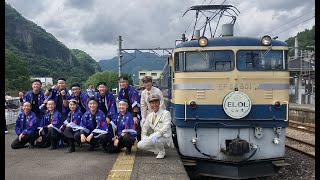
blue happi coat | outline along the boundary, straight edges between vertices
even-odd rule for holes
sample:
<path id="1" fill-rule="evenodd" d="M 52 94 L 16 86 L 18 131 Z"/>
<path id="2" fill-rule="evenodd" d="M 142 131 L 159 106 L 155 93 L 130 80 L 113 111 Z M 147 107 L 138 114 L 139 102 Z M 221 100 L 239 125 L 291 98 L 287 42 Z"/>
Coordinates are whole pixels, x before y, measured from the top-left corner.
<path id="1" fill-rule="evenodd" d="M 97 110 L 96 113 L 96 117 L 97 127 L 93 127 L 92 119 L 92 115 L 90 110 L 83 114 L 81 119 L 80 126 L 81 126 L 87 129 L 91 132 L 95 129 L 99 129 L 104 131 L 108 131 L 108 125 L 106 121 L 106 117 L 104 113 L 100 110 Z"/>
<path id="2" fill-rule="evenodd" d="M 52 98 L 57 105 L 59 93 L 60 92 L 60 88 L 58 87 L 57 89 L 53 89 L 51 93 L 51 98 L 50 98 L 51 100 Z M 62 103 L 62 114 L 67 115 L 68 112 L 67 107 L 65 107 Z M 65 88 L 66 99 L 69 99 L 69 94 L 67 88 Z"/>
<path id="3" fill-rule="evenodd" d="M 72 111 L 71 113 L 71 110 L 68 114 L 67 118 L 64 122 L 64 124 L 72 122 L 75 124 L 80 125 L 82 114 L 82 113 L 78 108 L 73 114 L 71 118 Z"/>
<path id="4" fill-rule="evenodd" d="M 122 133 L 129 133 L 131 137 L 135 138 L 137 133 L 136 134 L 134 120 L 133 121 L 133 116 L 127 111 L 123 116 L 122 120 L 121 120 L 118 125 L 118 120 L 120 117 L 121 112 L 117 113 L 117 114 L 112 121 L 112 123 L 111 123 L 116 130 L 116 134 L 119 138 L 121 134 Z"/>
<path id="5" fill-rule="evenodd" d="M 36 115 L 36 114 L 31 111 L 30 111 L 28 115 L 27 115 L 23 112 L 19 114 L 18 118 L 16 120 L 15 131 L 18 136 L 22 133 L 25 134 L 29 134 L 36 133 L 36 131 L 38 124 L 38 119 Z M 23 124 L 24 116 L 26 116 L 26 125 L 24 130 L 23 128 Z"/>
<path id="6" fill-rule="evenodd" d="M 128 85 L 128 90 L 129 102 L 130 100 L 129 105 L 131 105 L 132 110 L 135 106 L 139 106 L 137 107 L 140 108 L 140 96 L 136 89 L 130 85 Z M 117 99 L 119 100 L 124 99 L 124 90 L 125 89 L 121 88 L 118 94 Z"/>
<path id="7" fill-rule="evenodd" d="M 62 131 L 58 130 L 61 126 L 63 123 L 62 115 L 59 111 L 55 110 L 54 110 L 51 121 L 49 118 L 50 118 L 50 112 L 47 112 L 43 117 L 40 123 L 40 128 L 46 126 L 50 125 L 59 132 L 60 132 Z"/>
<path id="8" fill-rule="evenodd" d="M 109 120 L 112 120 L 114 116 L 117 112 L 116 104 L 113 94 L 108 91 L 106 91 L 105 98 L 105 105 L 108 112 L 109 113 L 105 115 L 112 118 Z M 95 96 L 98 100 L 98 109 L 102 110 L 102 97 L 100 93 L 99 92 L 95 94 Z"/>
<path id="9" fill-rule="evenodd" d="M 23 102 L 29 102 L 31 105 L 32 108 L 33 95 L 33 91 L 31 90 L 27 92 L 23 97 Z M 39 91 L 38 96 L 38 97 L 37 101 L 39 106 L 41 106 L 43 103 L 45 99 L 45 96 L 43 92 L 41 91 Z M 42 118 L 42 117 L 44 114 L 41 110 L 39 113 L 41 114 L 37 114 L 37 117 Z M 30 111 L 34 111 L 33 109 Z"/>
<path id="10" fill-rule="evenodd" d="M 84 93 L 85 92 L 80 91 L 80 100 L 79 104 L 80 102 L 83 106 L 84 107 L 86 108 L 86 111 L 89 111 L 88 102 L 89 97 L 88 94 Z M 73 94 L 72 94 L 67 98 L 68 100 L 73 99 L 77 99 L 77 97 Z M 77 108 L 78 111 L 78 109 L 81 110 L 80 104 Z"/>

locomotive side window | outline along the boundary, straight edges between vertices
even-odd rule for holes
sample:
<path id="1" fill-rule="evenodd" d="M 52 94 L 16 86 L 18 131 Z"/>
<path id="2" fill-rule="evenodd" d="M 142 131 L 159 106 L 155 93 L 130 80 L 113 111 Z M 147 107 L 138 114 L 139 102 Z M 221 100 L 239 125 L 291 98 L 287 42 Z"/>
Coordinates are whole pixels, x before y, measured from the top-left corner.
<path id="1" fill-rule="evenodd" d="M 175 53 L 175 71 L 179 72 L 205 72 L 226 71 L 230 71 L 234 69 L 234 55 L 233 51 L 229 50 L 209 51 L 203 51 L 197 50 L 199 51 L 193 51 L 181 52 Z"/>
<path id="2" fill-rule="evenodd" d="M 263 50 L 241 50 L 237 52 L 237 69 L 241 71 L 283 71 L 287 69 L 286 63 L 284 60 L 283 53 L 284 55 L 283 51 L 277 50 L 272 50 L 267 53 Z"/>
<path id="3" fill-rule="evenodd" d="M 175 53 L 174 57 L 175 71 L 180 72 L 180 71 L 184 71 L 185 67 L 184 69 L 185 52 L 177 52 L 179 53 Z"/>

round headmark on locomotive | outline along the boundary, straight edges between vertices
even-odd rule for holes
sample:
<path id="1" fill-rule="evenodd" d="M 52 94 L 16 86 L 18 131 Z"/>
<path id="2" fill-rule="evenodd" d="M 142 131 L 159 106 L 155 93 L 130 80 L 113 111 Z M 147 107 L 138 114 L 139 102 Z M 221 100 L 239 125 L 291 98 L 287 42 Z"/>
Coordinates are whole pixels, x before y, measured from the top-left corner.
<path id="1" fill-rule="evenodd" d="M 251 108 L 251 101 L 249 97 L 244 93 L 239 91 L 233 91 L 235 92 L 230 92 L 230 93 L 226 95 L 223 101 L 223 108 L 226 114 L 230 117 L 235 119 L 239 119 L 245 117 L 250 112 Z"/>

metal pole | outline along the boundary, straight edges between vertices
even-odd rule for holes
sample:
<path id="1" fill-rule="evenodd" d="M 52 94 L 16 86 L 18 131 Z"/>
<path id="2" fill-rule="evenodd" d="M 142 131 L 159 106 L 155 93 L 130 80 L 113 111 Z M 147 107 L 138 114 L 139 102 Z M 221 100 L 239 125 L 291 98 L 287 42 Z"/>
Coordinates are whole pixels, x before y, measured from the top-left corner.
<path id="1" fill-rule="evenodd" d="M 121 65 L 122 51 L 122 39 L 120 35 L 118 40 L 119 42 L 118 60 L 118 77 L 122 76 L 121 75 Z M 118 93 L 120 89 L 120 85 L 118 85 Z"/>

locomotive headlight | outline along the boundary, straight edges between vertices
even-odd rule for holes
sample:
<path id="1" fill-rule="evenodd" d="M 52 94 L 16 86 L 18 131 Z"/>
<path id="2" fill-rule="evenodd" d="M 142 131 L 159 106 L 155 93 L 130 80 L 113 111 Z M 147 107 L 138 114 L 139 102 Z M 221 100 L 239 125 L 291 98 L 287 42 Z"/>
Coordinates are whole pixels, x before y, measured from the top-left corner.
<path id="1" fill-rule="evenodd" d="M 277 102 L 274 102 L 274 107 L 276 108 L 280 108 L 281 104 L 279 101 L 275 101 Z"/>
<path id="2" fill-rule="evenodd" d="M 270 45 L 272 40 L 272 38 L 270 36 L 266 35 L 261 38 L 261 43 L 264 45 Z"/>
<path id="3" fill-rule="evenodd" d="M 205 37 L 203 36 L 199 38 L 198 41 L 199 46 L 203 47 L 207 45 L 208 41 L 209 40 Z"/>
<path id="4" fill-rule="evenodd" d="M 191 101 L 190 104 L 191 108 L 196 108 L 197 105 L 195 101 Z"/>

